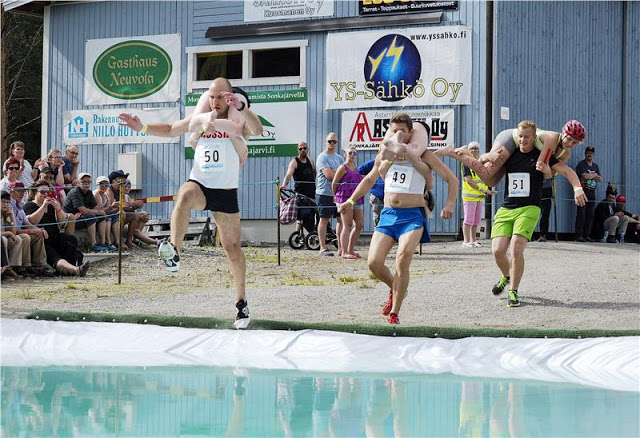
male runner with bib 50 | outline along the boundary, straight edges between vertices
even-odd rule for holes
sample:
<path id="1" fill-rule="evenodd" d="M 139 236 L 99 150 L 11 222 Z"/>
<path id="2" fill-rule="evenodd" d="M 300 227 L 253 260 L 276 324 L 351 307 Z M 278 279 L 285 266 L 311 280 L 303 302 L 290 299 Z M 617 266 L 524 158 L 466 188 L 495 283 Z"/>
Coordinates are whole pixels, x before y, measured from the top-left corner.
<path id="1" fill-rule="evenodd" d="M 134 130 L 156 136 L 173 137 L 193 130 L 201 133 L 196 145 L 193 165 L 188 181 L 181 186 L 171 219 L 171 238 L 160 245 L 159 253 L 171 273 L 179 270 L 179 253 L 188 224 L 191 210 L 211 210 L 221 237 L 221 242 L 227 256 L 234 279 L 237 314 L 234 326 L 239 329 L 247 328 L 250 321 L 245 291 L 246 261 L 240 245 L 240 219 L 237 194 L 239 179 L 239 170 L 248 157 L 247 139 L 262 132 L 262 126 L 257 116 L 249 109 L 250 104 L 243 90 L 233 88 L 226 78 L 216 78 L 208 89 L 210 112 L 188 117 L 172 124 L 143 125 L 138 117 L 127 114 L 120 114 L 123 124 Z M 231 104 L 237 109 L 239 116 L 228 120 L 228 111 Z"/>

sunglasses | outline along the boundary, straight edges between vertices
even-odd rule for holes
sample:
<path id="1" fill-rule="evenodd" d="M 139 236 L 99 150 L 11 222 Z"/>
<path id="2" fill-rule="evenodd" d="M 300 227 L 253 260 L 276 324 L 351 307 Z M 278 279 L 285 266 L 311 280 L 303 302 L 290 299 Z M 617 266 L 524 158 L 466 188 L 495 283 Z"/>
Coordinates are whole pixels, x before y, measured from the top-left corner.
<path id="1" fill-rule="evenodd" d="M 302 147 L 297 149 L 300 151 L 309 149 L 306 147 Z"/>
<path id="2" fill-rule="evenodd" d="M 13 167 L 7 167 L 8 170 L 18 170 L 21 168 L 19 167 L 15 167 L 11 166 Z"/>
<path id="3" fill-rule="evenodd" d="M 349 150 L 348 155 L 352 156 L 356 156 L 357 154 L 357 152 L 355 151 L 350 151 Z"/>
<path id="4" fill-rule="evenodd" d="M 327 140 L 328 143 L 333 144 L 337 144 L 337 140 Z"/>

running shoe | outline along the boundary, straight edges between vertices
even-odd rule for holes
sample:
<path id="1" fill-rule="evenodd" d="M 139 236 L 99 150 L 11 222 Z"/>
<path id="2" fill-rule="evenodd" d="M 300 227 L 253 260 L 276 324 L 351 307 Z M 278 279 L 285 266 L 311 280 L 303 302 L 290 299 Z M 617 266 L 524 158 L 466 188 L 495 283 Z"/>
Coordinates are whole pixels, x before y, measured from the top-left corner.
<path id="1" fill-rule="evenodd" d="M 471 248 L 473 247 L 473 243 L 469 242 L 463 242 L 461 245 L 464 247 Z"/>
<path id="2" fill-rule="evenodd" d="M 473 247 L 475 248 L 483 246 L 477 241 L 473 241 L 475 242 L 472 242 Z"/>
<path id="3" fill-rule="evenodd" d="M 238 311 L 234 325 L 235 329 L 246 329 L 250 323 L 249 311 L 248 306 L 246 300 L 241 300 L 236 303 L 236 307 Z"/>
<path id="4" fill-rule="evenodd" d="M 394 325 L 396 325 L 400 323 L 399 319 L 397 314 L 393 313 L 390 313 L 388 317 L 388 323 Z"/>
<path id="5" fill-rule="evenodd" d="M 499 281 L 499 282 L 494 285 L 492 289 L 492 292 L 494 295 L 498 295 L 502 293 L 507 285 L 508 285 L 510 281 L 509 277 L 505 277 L 504 274 Z"/>
<path id="6" fill-rule="evenodd" d="M 382 314 L 386 316 L 387 315 L 390 313 L 393 303 L 393 293 L 391 289 L 389 292 L 389 295 L 388 300 L 385 304 L 382 309 Z"/>
<path id="7" fill-rule="evenodd" d="M 158 249 L 158 253 L 160 257 L 164 262 L 167 270 L 170 272 L 177 272 L 179 269 L 179 256 L 175 247 L 175 246 L 166 239 L 161 242 Z"/>
<path id="8" fill-rule="evenodd" d="M 516 307 L 520 306 L 520 302 L 518 298 L 518 295 L 517 290 L 509 290 L 508 293 L 508 306 L 511 307 Z"/>

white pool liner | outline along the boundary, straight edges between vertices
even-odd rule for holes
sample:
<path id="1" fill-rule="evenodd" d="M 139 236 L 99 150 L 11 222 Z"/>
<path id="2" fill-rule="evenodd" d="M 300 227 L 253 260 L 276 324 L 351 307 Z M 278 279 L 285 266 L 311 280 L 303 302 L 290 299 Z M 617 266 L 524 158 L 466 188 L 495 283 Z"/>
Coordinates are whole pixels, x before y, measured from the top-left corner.
<path id="1" fill-rule="evenodd" d="M 345 373 L 451 373 L 462 376 L 508 379 L 531 379 L 552 382 L 566 382 L 617 390 L 640 392 L 640 337 L 591 338 L 583 339 L 468 338 L 457 340 L 399 337 L 384 337 L 312 330 L 296 331 L 244 331 L 193 329 L 147 325 L 86 322 L 59 322 L 1 318 L 2 352 L 2 366 L 151 366 L 195 365 Z"/>

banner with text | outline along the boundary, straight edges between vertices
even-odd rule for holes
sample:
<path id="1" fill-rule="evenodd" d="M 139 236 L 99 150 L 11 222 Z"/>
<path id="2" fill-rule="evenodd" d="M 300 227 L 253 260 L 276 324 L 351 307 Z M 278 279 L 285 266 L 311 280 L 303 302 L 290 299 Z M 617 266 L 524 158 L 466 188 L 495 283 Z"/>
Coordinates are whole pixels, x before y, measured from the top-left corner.
<path id="1" fill-rule="evenodd" d="M 94 105 L 163 102 L 176 102 L 180 97 L 181 39 L 179 34 L 88 40 L 85 45 L 85 64 L 84 101 L 85 105 Z"/>
<path id="2" fill-rule="evenodd" d="M 296 156 L 298 142 L 307 140 L 307 89 L 286 90 L 247 91 L 251 105 L 251 109 L 261 120 L 263 127 L 262 135 L 250 137 L 248 145 L 249 157 L 269 157 Z M 185 111 L 186 115 L 192 114 L 200 96 L 199 94 L 189 94 L 186 98 L 186 104 Z M 185 137 L 185 158 L 193 158 L 194 152 L 188 142 L 189 133 Z"/>
<path id="3" fill-rule="evenodd" d="M 453 9 L 458 9 L 458 1 L 438 1 L 416 0 L 359 0 L 359 16 L 372 16 L 407 13 L 422 13 L 436 10 Z"/>
<path id="4" fill-rule="evenodd" d="M 153 136 L 134 131 L 125 126 L 119 124 L 120 120 L 118 115 L 123 112 L 138 116 L 145 124 L 156 123 L 169 123 L 180 119 L 180 111 L 176 108 L 138 109 L 129 108 L 121 109 L 107 109 L 68 111 L 63 112 L 63 140 L 65 145 L 94 144 L 153 143 L 179 143 L 179 137 L 170 138 Z"/>
<path id="5" fill-rule="evenodd" d="M 346 111 L 342 113 L 341 130 L 343 137 L 341 143 L 345 145 L 350 144 L 355 145 L 358 150 L 377 150 L 389 126 L 389 119 L 397 111 L 393 110 L 371 110 L 369 111 Z M 424 110 L 410 110 L 406 111 L 414 121 L 422 121 L 430 127 L 431 133 L 430 149 L 437 149 L 449 146 L 455 146 L 454 139 L 454 117 L 455 111 L 451 109 L 426 109 Z"/>
<path id="6" fill-rule="evenodd" d="M 334 16 L 334 0 L 251 0 L 244 0 L 244 22 L 250 22 L 279 20 L 298 20 L 319 17 Z"/>
<path id="7" fill-rule="evenodd" d="M 325 109 L 336 109 L 438 105 L 455 105 L 470 104 L 472 63 L 471 38 L 471 29 L 464 26 L 445 26 L 441 27 L 422 27 L 339 33 L 330 33 L 327 38 L 326 53 L 327 87 Z"/>

